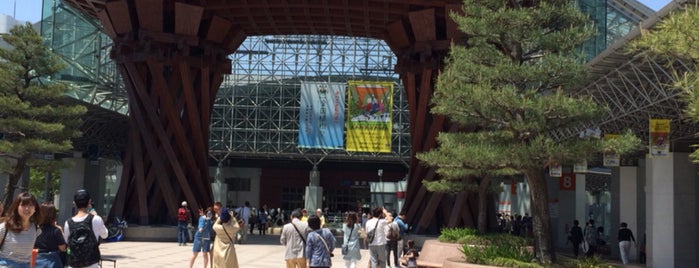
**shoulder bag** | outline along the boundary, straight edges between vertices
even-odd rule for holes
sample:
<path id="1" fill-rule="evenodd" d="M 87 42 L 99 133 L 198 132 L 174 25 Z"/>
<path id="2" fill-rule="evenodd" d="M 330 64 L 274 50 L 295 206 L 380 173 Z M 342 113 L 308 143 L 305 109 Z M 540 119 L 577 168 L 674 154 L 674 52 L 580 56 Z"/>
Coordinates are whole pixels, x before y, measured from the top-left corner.
<path id="1" fill-rule="evenodd" d="M 299 230 L 293 222 L 291 223 L 290 223 L 294 228 L 297 232 L 302 240 L 304 245 L 306 244 L 306 240 L 304 236 Z"/>
<path id="2" fill-rule="evenodd" d="M 373 241 L 375 237 L 377 227 L 380 219 L 378 217 L 375 226 L 375 228 L 368 232 L 367 237 L 369 240 L 370 245 Z"/>
<path id="3" fill-rule="evenodd" d="M 331 258 L 335 256 L 334 255 L 330 249 L 327 243 L 321 234 L 316 233 L 318 232 L 313 232 L 320 238 L 326 249 L 326 250 Z M 322 233 L 322 229 L 321 228 L 321 233 Z"/>
<path id="4" fill-rule="evenodd" d="M 342 245 L 341 252 L 342 255 L 347 255 L 348 253 L 349 247 L 348 249 L 348 244 L 351 239 L 352 232 L 355 226 L 353 225 L 349 233 L 349 234 L 347 242 Z"/>

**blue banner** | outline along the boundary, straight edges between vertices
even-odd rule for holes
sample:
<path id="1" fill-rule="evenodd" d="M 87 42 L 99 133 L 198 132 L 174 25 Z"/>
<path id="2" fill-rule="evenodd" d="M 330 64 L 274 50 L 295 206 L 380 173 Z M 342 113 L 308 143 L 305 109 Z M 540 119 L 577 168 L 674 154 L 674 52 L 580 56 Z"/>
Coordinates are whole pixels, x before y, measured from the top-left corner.
<path id="1" fill-rule="evenodd" d="M 310 82 L 302 82 L 301 87 L 301 91 L 299 133 L 299 141 L 298 148 L 307 148 L 342 149 L 344 145 L 343 133 L 344 129 L 346 83 Z"/>

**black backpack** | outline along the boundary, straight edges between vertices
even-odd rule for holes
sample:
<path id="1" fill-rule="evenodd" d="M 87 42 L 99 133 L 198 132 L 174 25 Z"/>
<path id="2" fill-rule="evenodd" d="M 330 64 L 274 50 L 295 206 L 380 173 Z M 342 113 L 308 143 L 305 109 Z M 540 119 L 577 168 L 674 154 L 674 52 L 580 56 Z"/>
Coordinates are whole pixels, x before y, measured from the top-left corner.
<path id="1" fill-rule="evenodd" d="M 85 220 L 81 222 L 74 222 L 72 218 L 68 220 L 70 234 L 67 242 L 70 249 L 70 265 L 73 267 L 86 267 L 99 262 L 101 255 L 99 249 L 99 244 L 93 230 L 92 223 L 93 215 L 89 214 Z"/>

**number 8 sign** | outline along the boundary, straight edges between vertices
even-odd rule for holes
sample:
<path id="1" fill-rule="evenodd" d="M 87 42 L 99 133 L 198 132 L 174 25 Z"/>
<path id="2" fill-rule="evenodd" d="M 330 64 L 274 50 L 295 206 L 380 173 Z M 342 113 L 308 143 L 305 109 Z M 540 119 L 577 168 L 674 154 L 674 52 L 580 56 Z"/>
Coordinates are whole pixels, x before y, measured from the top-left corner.
<path id="1" fill-rule="evenodd" d="M 575 183 L 576 185 L 575 178 L 575 174 L 573 173 L 566 173 L 561 177 L 559 179 L 559 190 L 575 191 Z"/>

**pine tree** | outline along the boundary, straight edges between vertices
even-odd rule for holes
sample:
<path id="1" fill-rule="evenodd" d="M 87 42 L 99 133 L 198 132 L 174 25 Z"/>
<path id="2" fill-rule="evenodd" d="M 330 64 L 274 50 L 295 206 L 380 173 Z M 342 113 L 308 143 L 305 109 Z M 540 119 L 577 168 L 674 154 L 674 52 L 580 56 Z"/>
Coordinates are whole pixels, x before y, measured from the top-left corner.
<path id="1" fill-rule="evenodd" d="M 34 168 L 45 171 L 51 171 L 65 166 L 62 162 L 37 156 L 66 152 L 72 149 L 71 139 L 81 136 L 79 129 L 82 123 L 80 117 L 87 111 L 84 106 L 67 104 L 65 94 L 70 89 L 67 85 L 47 79 L 65 67 L 44 43 L 42 38 L 30 24 L 16 26 L 7 34 L 2 34 L 2 39 L 9 44 L 11 48 L 0 48 L 0 131 L 2 137 L 0 141 L 0 173 L 9 174 L 9 181 L 5 188 L 4 204 L 9 206 L 15 187 L 28 189 L 28 181 L 18 186 L 19 179 L 27 168 Z"/>
<path id="2" fill-rule="evenodd" d="M 571 93 L 586 77 L 586 70 L 579 57 L 572 57 L 576 48 L 593 35 L 589 19 L 568 0 L 529 1 L 464 0 L 463 15 L 452 14 L 460 29 L 468 35 L 468 41 L 464 44 L 453 45 L 445 67 L 436 84 L 432 112 L 447 116 L 451 122 L 476 131 L 449 133 L 449 140 L 441 133 L 436 155 L 443 151 L 461 150 L 466 153 L 443 154 L 442 162 L 428 160 L 424 158 L 440 158 L 434 155 L 423 155 L 422 160 L 442 169 L 461 163 L 461 168 L 476 170 L 483 175 L 491 176 L 501 172 L 508 173 L 515 172 L 524 175 L 530 188 L 536 259 L 546 265 L 556 260 L 550 234 L 547 185 L 544 175 L 549 166 L 590 158 L 602 151 L 612 151 L 623 154 L 639 146 L 641 142 L 629 131 L 608 144 L 603 140 L 591 138 L 556 140 L 549 134 L 554 131 L 601 119 L 607 109 L 588 98 L 573 97 Z M 475 166 L 474 161 L 484 161 Z"/>
<path id="3" fill-rule="evenodd" d="M 682 94 L 680 95 L 687 104 L 685 108 L 685 113 L 688 119 L 693 123 L 699 123 L 699 65 L 699 42 L 696 40 L 699 35 L 699 8 L 695 5 L 687 5 L 682 10 L 678 10 L 671 14 L 656 25 L 653 31 L 642 31 L 642 37 L 636 41 L 632 43 L 631 48 L 632 52 L 639 52 L 646 55 L 656 57 L 661 57 L 669 60 L 680 59 L 685 62 L 693 64 L 693 71 L 687 73 L 675 74 L 677 81 L 670 90 L 680 90 Z M 699 163 L 699 148 L 690 155 L 695 163 Z"/>

